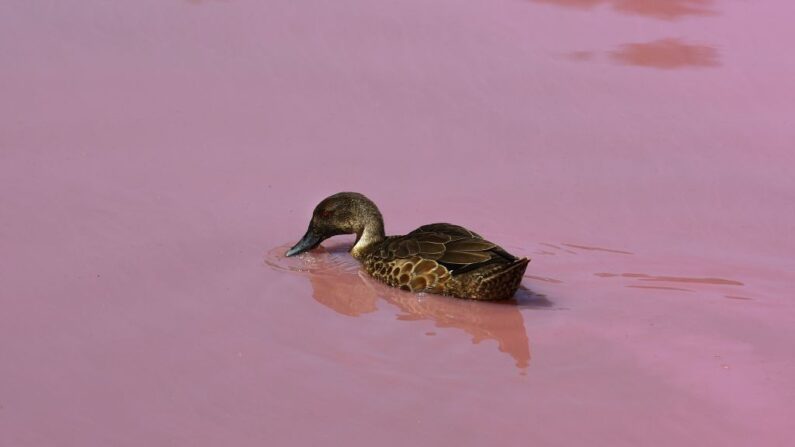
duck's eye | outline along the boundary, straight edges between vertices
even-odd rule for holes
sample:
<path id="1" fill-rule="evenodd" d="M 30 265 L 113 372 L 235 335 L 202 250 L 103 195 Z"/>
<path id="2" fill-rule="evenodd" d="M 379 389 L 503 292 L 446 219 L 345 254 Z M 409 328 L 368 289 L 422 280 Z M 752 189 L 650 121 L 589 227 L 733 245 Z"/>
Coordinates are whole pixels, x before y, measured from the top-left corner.
<path id="1" fill-rule="evenodd" d="M 324 209 L 319 212 L 319 216 L 322 218 L 326 219 L 331 217 L 333 214 L 333 210 Z"/>

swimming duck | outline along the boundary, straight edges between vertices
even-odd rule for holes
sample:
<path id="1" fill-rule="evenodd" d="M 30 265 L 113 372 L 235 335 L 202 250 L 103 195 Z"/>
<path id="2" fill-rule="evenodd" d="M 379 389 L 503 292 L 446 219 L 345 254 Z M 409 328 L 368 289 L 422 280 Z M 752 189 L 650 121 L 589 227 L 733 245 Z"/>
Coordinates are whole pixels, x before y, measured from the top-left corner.
<path id="1" fill-rule="evenodd" d="M 529 260 L 513 256 L 497 245 L 484 239 L 479 235 L 460 226 L 446 223 L 437 223 L 422 226 L 404 236 L 385 236 L 382 215 L 376 205 L 362 194 L 353 192 L 341 192 L 328 197 L 320 202 L 314 210 L 308 229 L 302 239 L 286 252 L 286 256 L 293 256 L 315 248 L 325 239 L 339 234 L 356 234 L 356 240 L 350 251 L 351 255 L 361 262 L 368 274 L 391 286 L 414 292 L 424 292 L 478 300 L 498 300 L 511 298 L 519 286 Z"/>

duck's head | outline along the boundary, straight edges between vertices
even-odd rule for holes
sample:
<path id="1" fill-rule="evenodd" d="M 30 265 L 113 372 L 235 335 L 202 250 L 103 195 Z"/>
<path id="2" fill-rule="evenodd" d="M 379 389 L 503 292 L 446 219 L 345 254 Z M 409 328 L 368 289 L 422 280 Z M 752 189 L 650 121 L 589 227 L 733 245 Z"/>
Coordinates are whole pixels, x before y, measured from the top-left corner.
<path id="1" fill-rule="evenodd" d="M 285 256 L 293 256 L 315 248 L 324 240 L 336 235 L 345 234 L 357 234 L 356 243 L 351 251 L 355 256 L 369 245 L 384 239 L 383 221 L 381 214 L 375 204 L 362 194 L 351 192 L 341 192 L 328 197 L 320 202 L 315 208 L 308 228 L 302 239 L 286 252 Z"/>

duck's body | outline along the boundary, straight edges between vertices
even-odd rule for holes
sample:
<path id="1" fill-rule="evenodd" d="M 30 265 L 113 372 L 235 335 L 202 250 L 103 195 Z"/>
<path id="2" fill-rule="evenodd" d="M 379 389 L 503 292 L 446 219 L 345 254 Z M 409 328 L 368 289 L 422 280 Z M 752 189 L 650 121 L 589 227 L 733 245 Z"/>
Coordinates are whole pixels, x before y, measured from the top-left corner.
<path id="1" fill-rule="evenodd" d="M 360 261 L 371 276 L 391 286 L 414 292 L 425 292 L 479 300 L 498 300 L 511 298 L 517 290 L 529 261 L 526 257 L 521 259 L 510 254 L 497 245 L 460 226 L 444 223 L 425 225 L 403 236 L 384 236 L 382 217 L 376 206 L 368 199 L 359 193 L 338 193 L 322 201 L 316 208 L 307 233 L 286 255 L 291 256 L 316 247 L 323 240 L 336 234 L 357 233 L 357 240 L 351 250 L 352 255 Z"/>
<path id="2" fill-rule="evenodd" d="M 459 226 L 445 223 L 439 223 L 423 226 L 404 236 L 388 237 L 363 254 L 360 258 L 366 271 L 372 276 L 392 286 L 415 292 L 427 292 L 481 300 L 497 300 L 510 298 L 516 292 L 528 263 L 528 259 L 518 259 L 495 244 L 485 240 L 477 234 Z"/>

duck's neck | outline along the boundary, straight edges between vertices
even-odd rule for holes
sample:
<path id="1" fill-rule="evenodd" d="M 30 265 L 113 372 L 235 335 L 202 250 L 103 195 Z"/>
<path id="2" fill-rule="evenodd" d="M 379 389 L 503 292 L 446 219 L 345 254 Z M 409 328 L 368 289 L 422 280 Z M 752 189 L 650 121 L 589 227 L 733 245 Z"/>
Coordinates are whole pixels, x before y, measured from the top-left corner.
<path id="1" fill-rule="evenodd" d="M 361 230 L 356 232 L 357 236 L 356 241 L 351 250 L 351 255 L 357 259 L 361 259 L 367 251 L 371 249 L 377 244 L 381 242 L 385 239 L 385 235 L 383 223 L 380 213 L 367 220 L 367 222 Z"/>

